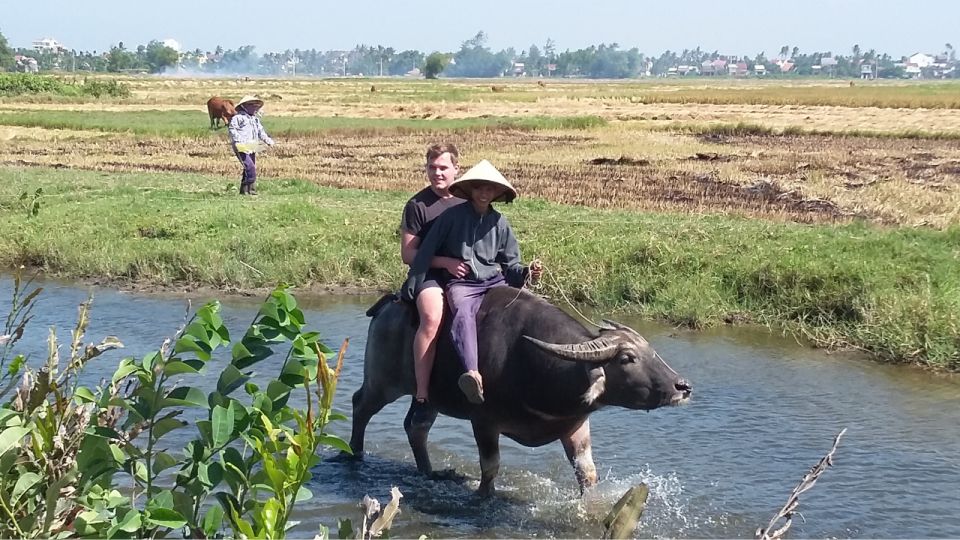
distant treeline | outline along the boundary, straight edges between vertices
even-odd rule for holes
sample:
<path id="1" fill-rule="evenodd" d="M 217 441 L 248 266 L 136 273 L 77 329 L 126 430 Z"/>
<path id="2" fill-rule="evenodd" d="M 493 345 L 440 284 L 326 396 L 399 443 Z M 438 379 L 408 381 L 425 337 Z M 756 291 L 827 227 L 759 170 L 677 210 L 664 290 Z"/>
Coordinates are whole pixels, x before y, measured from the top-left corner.
<path id="1" fill-rule="evenodd" d="M 644 76 L 758 74 L 792 76 L 860 77 L 866 70 L 875 77 L 896 78 L 907 76 L 905 59 L 854 45 L 848 54 L 829 51 L 805 53 L 786 44 L 775 54 L 730 55 L 698 48 L 663 52 L 658 56 L 646 55 L 637 48 L 623 49 L 616 43 L 595 45 L 583 49 L 559 51 L 553 40 L 518 51 L 512 47 L 495 52 L 488 47 L 486 34 L 482 31 L 462 43 L 458 51 L 425 53 L 417 50 L 398 51 L 391 47 L 360 45 L 344 51 L 290 50 L 257 54 L 252 44 L 229 50 L 219 46 L 212 51 L 197 49 L 180 53 L 156 41 L 129 50 L 122 42 L 105 52 L 64 50 L 39 52 L 32 49 L 11 50 L 0 34 L 0 68 L 8 70 L 27 70 L 27 65 L 14 62 L 14 55 L 33 58 L 39 71 L 141 72 L 223 75 L 398 76 L 418 72 L 427 76 L 472 77 L 528 76 L 537 77 L 630 78 Z M 949 42 L 942 52 L 935 53 L 941 67 L 934 76 L 957 77 L 956 56 Z M 719 60 L 713 67 L 704 64 Z M 740 71 L 730 67 L 740 63 Z"/>

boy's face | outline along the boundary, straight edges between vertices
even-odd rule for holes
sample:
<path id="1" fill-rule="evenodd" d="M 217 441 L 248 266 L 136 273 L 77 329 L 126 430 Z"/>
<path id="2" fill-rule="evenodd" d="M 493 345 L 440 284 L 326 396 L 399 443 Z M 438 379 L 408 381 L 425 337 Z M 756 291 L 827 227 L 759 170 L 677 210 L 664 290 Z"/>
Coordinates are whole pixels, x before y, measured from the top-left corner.
<path id="1" fill-rule="evenodd" d="M 505 192 L 506 188 L 500 184 L 483 181 L 475 183 L 471 191 L 471 199 L 476 202 L 485 205 L 487 205 L 499 197 Z"/>
<path id="2" fill-rule="evenodd" d="M 455 179 L 459 171 L 459 167 L 454 162 L 454 160 L 450 153 L 444 153 L 427 163 L 426 172 L 432 187 L 436 190 L 442 192 L 446 192 L 450 185 Z"/>

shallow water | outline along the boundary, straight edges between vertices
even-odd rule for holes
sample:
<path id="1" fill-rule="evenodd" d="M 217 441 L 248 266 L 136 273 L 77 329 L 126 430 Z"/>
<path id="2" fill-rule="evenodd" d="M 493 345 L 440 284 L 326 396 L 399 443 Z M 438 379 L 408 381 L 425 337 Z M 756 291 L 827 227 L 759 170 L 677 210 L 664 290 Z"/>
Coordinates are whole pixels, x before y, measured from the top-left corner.
<path id="1" fill-rule="evenodd" d="M 435 468 L 454 468 L 465 476 L 459 480 L 429 481 L 417 474 L 401 423 L 409 402 L 406 397 L 385 408 L 368 426 L 367 457 L 363 463 L 322 463 L 310 487 L 316 497 L 298 507 L 296 536 L 312 536 L 320 522 L 335 529 L 337 517 L 359 518 L 356 502 L 366 493 L 385 501 L 392 485 L 405 494 L 392 536 L 413 537 L 597 537 L 602 519 L 612 504 L 631 486 L 645 481 L 651 488 L 648 506 L 636 533 L 638 537 L 750 537 L 773 516 L 805 473 L 828 451 L 836 433 L 847 427 L 831 466 L 812 490 L 804 495 L 791 537 L 960 537 L 960 412 L 960 378 L 881 364 L 853 355 L 824 353 L 760 330 L 726 328 L 692 333 L 624 318 L 647 338 L 670 364 L 695 385 L 690 405 L 647 412 L 605 408 L 592 416 L 593 452 L 601 482 L 582 499 L 559 442 L 532 450 L 502 438 L 502 463 L 497 496 L 489 501 L 474 497 L 480 471 L 469 423 L 440 416 L 431 433 L 431 452 Z M 183 322 L 186 304 L 183 298 L 138 295 L 47 281 L 21 349 L 43 359 L 48 326 L 56 326 L 62 342 L 68 341 L 78 305 L 92 291 L 95 298 L 87 342 L 112 333 L 125 343 L 127 349 L 106 354 L 89 367 L 85 377 L 90 383 L 110 375 L 123 355 L 141 355 L 155 348 Z M 339 409 L 350 415 L 350 396 L 360 385 L 367 320 L 363 313 L 375 297 L 330 297 L 303 302 L 308 322 L 335 349 L 346 336 L 352 338 L 337 400 Z M 224 319 L 236 338 L 255 315 L 260 301 L 233 298 L 224 302 Z M 194 437 L 188 429 L 170 435 L 173 449 Z M 12 282 L 0 279 L 0 300 L 8 300 Z M 344 422 L 333 430 L 348 438 L 349 425 Z M 215 378 L 209 377 L 194 386 L 214 385 Z M 261 374 L 272 366 L 260 365 Z"/>

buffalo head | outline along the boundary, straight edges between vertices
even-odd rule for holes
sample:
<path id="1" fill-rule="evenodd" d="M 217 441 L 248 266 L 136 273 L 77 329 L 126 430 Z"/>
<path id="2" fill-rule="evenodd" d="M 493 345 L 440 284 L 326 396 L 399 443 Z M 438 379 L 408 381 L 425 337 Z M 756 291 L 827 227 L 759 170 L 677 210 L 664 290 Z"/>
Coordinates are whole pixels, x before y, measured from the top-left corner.
<path id="1" fill-rule="evenodd" d="M 583 399 L 589 402 L 597 400 L 604 404 L 636 409 L 651 409 L 667 405 L 678 405 L 688 401 L 692 390 L 691 385 L 681 377 L 661 358 L 641 335 L 625 325 L 605 320 L 606 325 L 601 327 L 599 337 L 582 343 L 566 344 L 549 343 L 527 336 L 525 338 L 553 356 L 566 360 L 596 365 L 591 371 L 592 386 Z"/>

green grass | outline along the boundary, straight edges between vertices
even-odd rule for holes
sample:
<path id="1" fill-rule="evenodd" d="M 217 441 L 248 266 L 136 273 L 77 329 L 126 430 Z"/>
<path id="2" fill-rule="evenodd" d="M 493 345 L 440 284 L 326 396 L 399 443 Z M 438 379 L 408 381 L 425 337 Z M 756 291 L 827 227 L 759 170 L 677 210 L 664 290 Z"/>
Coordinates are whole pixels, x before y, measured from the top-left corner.
<path id="1" fill-rule="evenodd" d="M 960 227 L 945 231 L 853 225 L 813 226 L 730 217 L 604 211 L 527 199 L 501 208 L 514 224 L 526 258 L 540 257 L 546 266 L 545 291 L 557 299 L 561 291 L 572 300 L 607 310 L 629 311 L 697 328 L 730 319 L 747 320 L 789 330 L 823 345 L 854 346 L 889 361 L 922 363 L 939 369 L 960 370 Z M 73 170 L 0 168 L 0 217 L 6 225 L 0 235 L 0 266 L 26 264 L 66 278 L 103 278 L 152 284 L 188 284 L 246 288 L 270 286 L 282 280 L 297 285 L 344 285 L 385 289 L 396 288 L 405 274 L 398 255 L 397 225 L 406 193 L 330 189 L 293 179 L 263 179 L 259 198 L 238 198 L 232 181 L 210 176 L 142 173 L 112 174 Z M 39 212 L 31 218 L 22 195 L 29 197 L 42 187 Z"/>
<path id="2" fill-rule="evenodd" d="M 459 119 L 390 119 L 335 117 L 267 117 L 262 121 L 270 135 L 297 135 L 328 131 L 423 132 L 496 129 L 505 128 L 537 130 L 542 129 L 585 129 L 605 125 L 605 120 L 595 116 L 507 118 L 501 117 L 482 117 Z M 120 112 L 98 111 L 0 111 L 0 125 L 109 132 L 121 132 L 157 136 L 212 136 L 215 132 L 209 129 L 209 118 L 205 111 L 155 111 Z"/>

